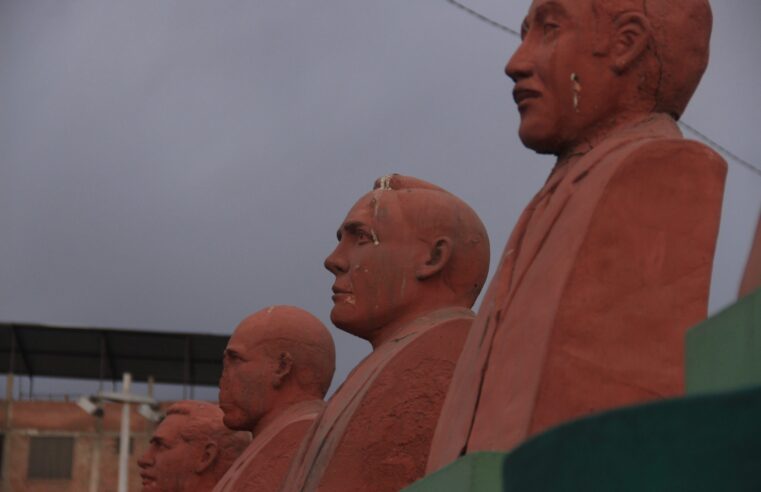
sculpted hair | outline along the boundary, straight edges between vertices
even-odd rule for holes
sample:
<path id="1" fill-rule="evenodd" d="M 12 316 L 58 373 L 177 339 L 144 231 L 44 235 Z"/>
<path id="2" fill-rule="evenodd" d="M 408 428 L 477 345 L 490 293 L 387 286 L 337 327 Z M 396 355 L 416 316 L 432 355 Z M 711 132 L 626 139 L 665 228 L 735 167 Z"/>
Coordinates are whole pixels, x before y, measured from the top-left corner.
<path id="1" fill-rule="evenodd" d="M 218 406 L 204 401 L 184 400 L 173 404 L 166 410 L 166 417 L 173 415 L 184 416 L 186 420 L 180 433 L 181 438 L 186 442 L 205 441 L 212 441 L 216 443 L 219 453 L 214 469 L 221 470 L 226 470 L 245 449 L 251 441 L 250 432 L 229 430 L 223 423 L 223 412 Z"/>
<path id="2" fill-rule="evenodd" d="M 648 56 L 642 62 L 643 77 L 640 90 L 655 100 L 654 111 L 670 114 L 676 119 L 680 118 L 696 89 L 708 64 L 710 40 L 713 20 L 712 13 L 708 0 L 593 0 L 593 7 L 598 15 L 603 14 L 608 21 L 613 21 L 621 14 L 627 12 L 641 12 L 648 20 L 652 31 Z"/>
<path id="3" fill-rule="evenodd" d="M 490 249 L 488 235 L 485 227 L 473 209 L 453 194 L 437 186 L 417 178 L 394 174 L 379 178 L 375 182 L 373 190 L 386 190 L 396 192 L 404 219 L 418 231 L 422 237 L 433 239 L 441 234 L 451 238 L 453 242 L 452 256 L 442 272 L 444 283 L 470 307 L 474 304 L 485 282 L 488 272 L 490 257 Z M 424 196 L 426 200 L 416 200 L 412 206 L 412 197 Z"/>

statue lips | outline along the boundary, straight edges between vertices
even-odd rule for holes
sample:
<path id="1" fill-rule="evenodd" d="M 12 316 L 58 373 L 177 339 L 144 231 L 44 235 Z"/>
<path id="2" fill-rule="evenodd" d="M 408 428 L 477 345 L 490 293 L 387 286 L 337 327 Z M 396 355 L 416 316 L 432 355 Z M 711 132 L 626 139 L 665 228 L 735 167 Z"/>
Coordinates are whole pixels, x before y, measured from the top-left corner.
<path id="1" fill-rule="evenodd" d="M 338 287 L 334 285 L 332 288 L 333 294 L 332 299 L 335 304 L 340 301 L 344 301 L 348 298 L 353 296 L 353 292 L 349 289 Z"/>
<path id="2" fill-rule="evenodd" d="M 518 107 L 519 112 L 523 113 L 526 109 L 529 102 L 530 101 L 541 97 L 541 93 L 538 91 L 516 85 L 513 91 L 513 98 Z"/>
<path id="3" fill-rule="evenodd" d="M 218 405 L 224 414 L 228 414 L 234 406 L 229 403 L 231 399 L 228 397 L 228 392 L 220 387 L 218 394 Z"/>
<path id="4" fill-rule="evenodd" d="M 141 482 L 142 480 L 142 485 L 144 489 L 154 484 L 155 484 L 156 480 L 153 476 L 145 472 L 140 472 Z"/>
<path id="5" fill-rule="evenodd" d="M 218 406 L 225 416 L 229 416 L 230 414 L 235 412 L 236 408 L 234 400 L 231 396 L 230 391 L 221 387 L 218 396 Z"/>

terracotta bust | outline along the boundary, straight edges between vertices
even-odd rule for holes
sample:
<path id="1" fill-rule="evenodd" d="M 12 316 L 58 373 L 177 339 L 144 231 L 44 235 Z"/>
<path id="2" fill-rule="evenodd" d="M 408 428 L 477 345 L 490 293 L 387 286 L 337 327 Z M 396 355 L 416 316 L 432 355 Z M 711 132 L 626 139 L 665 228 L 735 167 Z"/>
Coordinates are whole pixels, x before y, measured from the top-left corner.
<path id="1" fill-rule="evenodd" d="M 305 434 L 324 407 L 323 399 L 330 385 L 335 367 L 335 350 L 332 338 L 326 327 L 316 317 L 301 309 L 290 306 L 272 306 L 256 313 L 243 320 L 232 335 L 224 352 L 223 373 L 220 380 L 219 400 L 226 426 L 232 429 L 250 431 L 254 437 L 251 443 L 214 488 L 214 492 L 249 491 L 278 491 L 289 465 Z"/>
<path id="2" fill-rule="evenodd" d="M 338 230 L 338 245 L 324 263 L 334 275 L 332 321 L 340 329 L 371 342 L 374 351 L 353 370 L 332 398 L 299 452 L 288 475 L 283 491 L 397 491 L 422 476 L 438 414 L 474 313 L 470 309 L 483 286 L 488 269 L 489 245 L 485 228 L 473 210 L 455 196 L 438 187 L 415 178 L 393 175 L 377 180 L 374 189 L 355 204 Z"/>
<path id="3" fill-rule="evenodd" d="M 756 231 L 754 240 L 739 291 L 739 297 L 743 297 L 753 292 L 757 289 L 761 288 L 761 217 L 760 215 Z"/>
<path id="4" fill-rule="evenodd" d="M 428 471 L 434 471 L 467 452 L 511 449 L 528 437 L 553 425 L 605 409 L 682 393 L 684 332 L 705 317 L 726 172 L 724 160 L 704 145 L 683 138 L 676 124 L 707 66 L 712 16 L 707 0 L 533 0 L 522 28 L 522 43 L 506 66 L 506 73 L 515 83 L 513 94 L 521 118 L 519 136 L 529 149 L 558 156 L 557 163 L 544 186 L 529 204 L 514 229 L 463 350 L 434 438 Z"/>
<path id="5" fill-rule="evenodd" d="M 166 416 L 159 425 L 151 438 L 149 448 L 138 460 L 142 482 L 142 492 L 209 492 L 251 441 L 250 433 L 233 431 L 224 426 L 222 419 L 223 413 L 215 404 L 199 401 L 180 401 L 167 408 Z"/>

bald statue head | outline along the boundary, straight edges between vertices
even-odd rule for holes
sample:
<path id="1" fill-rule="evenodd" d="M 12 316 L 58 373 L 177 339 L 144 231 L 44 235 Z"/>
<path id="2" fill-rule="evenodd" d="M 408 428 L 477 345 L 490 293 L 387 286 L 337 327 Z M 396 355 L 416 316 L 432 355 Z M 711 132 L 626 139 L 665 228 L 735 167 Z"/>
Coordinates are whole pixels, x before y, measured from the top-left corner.
<path id="1" fill-rule="evenodd" d="M 641 84 L 643 95 L 654 98 L 653 111 L 667 113 L 678 120 L 686 108 L 708 65 L 713 18 L 709 0 L 593 0 L 601 29 L 615 36 L 621 28 L 622 20 L 629 16 L 633 19 L 640 15 L 644 19 L 643 24 L 649 31 L 647 46 L 638 59 L 633 60 L 629 71 L 645 78 Z"/>
<path id="2" fill-rule="evenodd" d="M 332 321 L 338 328 L 370 341 L 375 347 L 390 328 L 410 321 L 426 313 L 447 307 L 471 307 L 482 289 L 488 272 L 490 250 L 488 237 L 484 226 L 474 211 L 460 199 L 439 187 L 413 177 L 392 175 L 377 180 L 372 191 L 361 198 L 350 211 L 338 231 L 338 245 L 325 261 L 326 268 L 334 274 Z"/>
<path id="3" fill-rule="evenodd" d="M 618 124 L 652 113 L 666 113 L 678 119 L 685 109 L 707 67 L 713 14 L 706 0 L 534 0 L 522 27 L 523 42 L 507 64 L 506 72 L 515 82 L 514 97 L 521 115 L 520 137 L 526 146 L 541 153 L 566 154 L 573 152 L 580 144 L 593 142 Z"/>
<path id="4" fill-rule="evenodd" d="M 250 442 L 252 436 L 247 432 L 239 432 L 228 429 L 222 422 L 223 414 L 217 405 L 200 401 L 182 401 L 169 406 L 165 417 L 154 432 L 148 449 L 138 460 L 142 482 L 142 492 L 201 492 L 210 491 Z"/>
<path id="5" fill-rule="evenodd" d="M 335 367 L 335 350 L 332 338 L 326 327 L 313 315 L 297 307 L 279 305 L 269 307 L 247 317 L 238 326 L 228 342 L 223 359 L 223 372 L 220 380 L 219 397 L 220 407 L 224 413 L 224 424 L 232 429 L 252 431 L 255 435 L 282 411 L 290 405 L 304 401 L 323 399 L 330 385 Z"/>

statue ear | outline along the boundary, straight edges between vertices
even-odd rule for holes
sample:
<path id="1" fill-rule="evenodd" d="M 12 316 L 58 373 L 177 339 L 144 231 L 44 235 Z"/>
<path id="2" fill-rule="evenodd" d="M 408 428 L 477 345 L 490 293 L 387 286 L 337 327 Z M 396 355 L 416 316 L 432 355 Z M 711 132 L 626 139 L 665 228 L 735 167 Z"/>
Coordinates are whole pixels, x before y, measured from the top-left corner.
<path id="1" fill-rule="evenodd" d="M 446 265 L 451 258 L 453 245 L 451 239 L 447 237 L 438 237 L 434 242 L 428 253 L 427 258 L 424 264 L 418 267 L 415 273 L 418 280 L 425 280 L 440 272 Z"/>
<path id="2" fill-rule="evenodd" d="M 277 388 L 281 386 L 290 373 L 292 369 L 293 365 L 293 359 L 290 353 L 285 351 L 280 353 L 278 360 L 278 364 L 274 374 L 273 387 Z"/>
<path id="3" fill-rule="evenodd" d="M 643 14 L 636 12 L 626 12 L 615 19 L 613 23 L 613 33 L 612 44 L 610 48 L 610 53 L 614 71 L 619 74 L 625 72 L 634 62 L 640 58 L 647 49 L 651 36 L 651 26 L 649 21 Z"/>
<path id="4" fill-rule="evenodd" d="M 193 470 L 197 474 L 201 474 L 215 463 L 219 452 L 218 448 L 215 442 L 209 440 L 204 446 L 203 452 L 200 459 Z"/>

